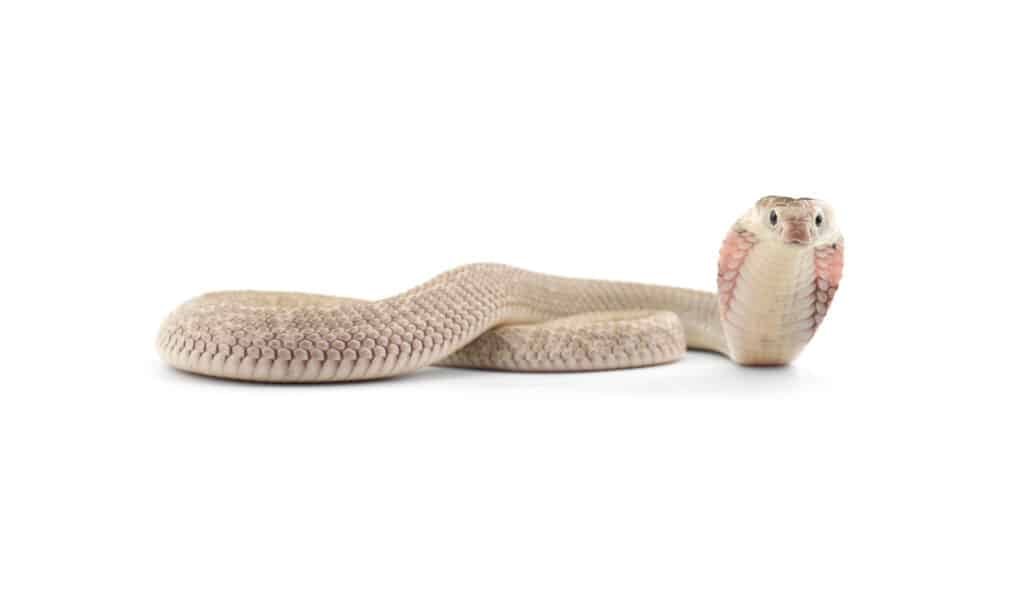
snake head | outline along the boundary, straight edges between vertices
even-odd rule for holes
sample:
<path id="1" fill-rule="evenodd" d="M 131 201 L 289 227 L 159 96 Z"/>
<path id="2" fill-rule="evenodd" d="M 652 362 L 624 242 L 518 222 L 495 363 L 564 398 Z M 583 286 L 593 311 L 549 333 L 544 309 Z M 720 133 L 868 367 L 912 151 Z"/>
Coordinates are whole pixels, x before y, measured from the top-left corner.
<path id="1" fill-rule="evenodd" d="M 755 205 L 739 223 L 744 230 L 753 234 L 761 241 L 772 240 L 796 247 L 817 246 L 834 243 L 841 240 L 839 230 L 834 211 L 830 205 L 824 201 L 805 197 L 796 198 L 781 196 L 765 196 L 757 201 Z"/>

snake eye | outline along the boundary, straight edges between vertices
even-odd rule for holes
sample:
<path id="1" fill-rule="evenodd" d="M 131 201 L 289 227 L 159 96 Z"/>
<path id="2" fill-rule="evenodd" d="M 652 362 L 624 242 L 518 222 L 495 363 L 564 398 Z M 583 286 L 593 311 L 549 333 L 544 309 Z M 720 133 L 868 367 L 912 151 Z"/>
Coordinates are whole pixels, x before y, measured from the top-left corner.
<path id="1" fill-rule="evenodd" d="M 772 226 L 776 225 L 778 221 L 778 217 L 776 211 L 773 209 L 770 213 L 769 221 Z"/>
<path id="2" fill-rule="evenodd" d="M 815 218 L 815 224 L 818 228 L 819 227 L 823 224 L 824 219 L 822 213 L 818 212 Z"/>

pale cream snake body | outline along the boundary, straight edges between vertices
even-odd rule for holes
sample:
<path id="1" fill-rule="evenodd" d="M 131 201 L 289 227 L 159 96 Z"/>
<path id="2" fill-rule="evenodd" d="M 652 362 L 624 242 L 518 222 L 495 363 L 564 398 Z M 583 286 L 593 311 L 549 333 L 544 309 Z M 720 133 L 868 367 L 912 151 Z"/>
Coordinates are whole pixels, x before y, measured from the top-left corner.
<path id="1" fill-rule="evenodd" d="M 167 362 L 179 369 L 224 378 L 278 382 L 346 381 L 389 377 L 432 364 L 521 371 L 581 371 L 645 366 L 678 360 L 688 347 L 720 352 L 745 365 L 780 365 L 792 361 L 816 332 L 830 306 L 842 275 L 844 246 L 833 209 L 821 200 L 772 196 L 762 198 L 731 227 L 719 253 L 718 294 L 665 286 L 556 277 L 496 264 L 472 264 L 454 269 L 402 294 L 374 302 L 310 294 L 242 291 L 205 294 L 181 305 L 165 319 L 158 336 L 158 351 Z"/>

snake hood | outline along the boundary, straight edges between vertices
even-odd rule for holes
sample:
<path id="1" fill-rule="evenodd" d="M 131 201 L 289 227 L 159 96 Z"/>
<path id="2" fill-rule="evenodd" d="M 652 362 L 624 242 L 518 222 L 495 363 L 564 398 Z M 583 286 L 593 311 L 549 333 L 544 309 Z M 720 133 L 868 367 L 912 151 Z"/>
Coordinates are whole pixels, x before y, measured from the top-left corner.
<path id="1" fill-rule="evenodd" d="M 720 252 L 718 282 L 720 315 L 729 355 L 740 364 L 778 365 L 790 363 L 811 339 L 828 311 L 842 275 L 844 256 L 844 243 L 833 208 L 825 202 L 817 199 L 768 196 L 762 198 L 736 222 L 726 237 Z"/>

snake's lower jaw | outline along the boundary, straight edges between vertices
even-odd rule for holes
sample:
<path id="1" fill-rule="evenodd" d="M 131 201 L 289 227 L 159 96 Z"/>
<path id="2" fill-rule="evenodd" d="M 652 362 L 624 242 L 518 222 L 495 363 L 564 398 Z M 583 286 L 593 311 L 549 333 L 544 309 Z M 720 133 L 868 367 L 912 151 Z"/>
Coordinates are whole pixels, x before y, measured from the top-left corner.
<path id="1" fill-rule="evenodd" d="M 739 364 L 753 366 L 776 366 L 788 364 L 795 359 L 814 335 L 824 318 L 838 287 L 843 265 L 843 247 L 841 242 L 823 246 L 797 245 L 772 239 L 761 241 L 755 235 L 740 228 L 735 228 L 727 235 L 720 252 L 718 280 L 720 318 L 730 357 Z"/>

